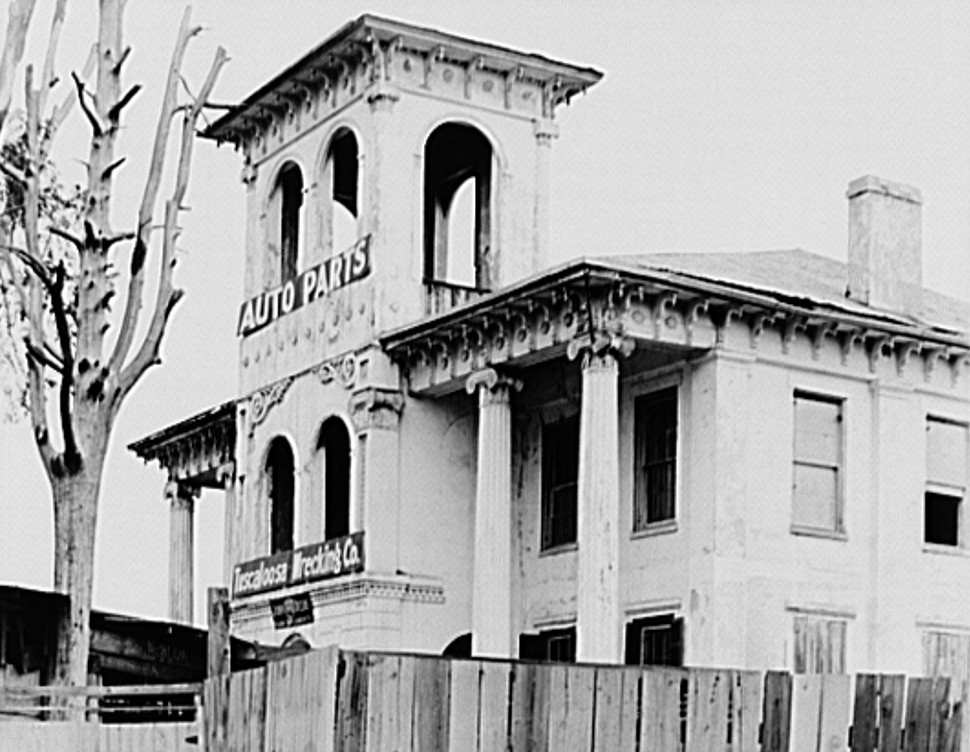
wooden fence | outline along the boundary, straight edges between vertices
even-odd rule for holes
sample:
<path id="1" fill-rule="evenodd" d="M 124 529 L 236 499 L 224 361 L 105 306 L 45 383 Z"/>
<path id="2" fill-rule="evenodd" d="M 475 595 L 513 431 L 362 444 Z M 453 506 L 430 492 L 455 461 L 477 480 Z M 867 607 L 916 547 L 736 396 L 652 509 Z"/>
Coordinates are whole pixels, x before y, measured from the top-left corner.
<path id="1" fill-rule="evenodd" d="M 639 668 L 465 660 L 396 654 L 343 651 L 331 648 L 205 682 L 205 746 L 208 752 L 281 752 L 317 749 L 344 752 L 572 752 L 959 752 L 962 704 L 950 701 L 949 678 L 906 678 L 898 675 L 814 676 L 736 670 Z"/>

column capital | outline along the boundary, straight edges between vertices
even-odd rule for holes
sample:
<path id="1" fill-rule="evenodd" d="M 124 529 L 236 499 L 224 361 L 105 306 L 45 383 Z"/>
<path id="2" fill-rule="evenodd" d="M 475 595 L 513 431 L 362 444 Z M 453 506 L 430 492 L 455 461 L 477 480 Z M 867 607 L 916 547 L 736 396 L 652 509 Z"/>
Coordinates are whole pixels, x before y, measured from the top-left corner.
<path id="1" fill-rule="evenodd" d="M 543 119 L 541 120 L 535 120 L 533 124 L 533 129 L 537 144 L 541 146 L 551 147 L 553 140 L 559 136 L 559 128 L 557 122 L 550 120 Z"/>
<path id="2" fill-rule="evenodd" d="M 494 402 L 508 401 L 510 391 L 521 391 L 523 384 L 521 380 L 511 377 L 492 368 L 487 368 L 472 373 L 466 378 L 466 392 L 471 395 L 479 390 L 481 404 L 490 404 Z"/>
<path id="3" fill-rule="evenodd" d="M 348 403 L 351 420 L 356 431 L 360 433 L 369 429 L 396 429 L 405 404 L 404 395 L 397 390 L 375 387 L 368 387 L 352 393 Z"/>
<path id="4" fill-rule="evenodd" d="M 584 369 L 609 358 L 615 360 L 628 357 L 635 348 L 635 341 L 630 337 L 619 333 L 600 330 L 580 335 L 570 341 L 567 346 L 567 357 L 571 360 L 575 360 L 582 353 Z"/>
<path id="5" fill-rule="evenodd" d="M 165 484 L 164 497 L 169 503 L 173 509 L 187 509 L 191 511 L 193 507 L 195 498 L 200 495 L 200 489 L 192 485 L 172 479 Z"/>

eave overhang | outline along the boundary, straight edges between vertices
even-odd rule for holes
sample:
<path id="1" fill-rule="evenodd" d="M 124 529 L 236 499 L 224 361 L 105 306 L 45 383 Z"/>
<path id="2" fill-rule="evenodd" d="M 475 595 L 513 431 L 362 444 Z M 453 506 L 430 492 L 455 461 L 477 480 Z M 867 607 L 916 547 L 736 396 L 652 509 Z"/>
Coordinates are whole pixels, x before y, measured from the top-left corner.
<path id="1" fill-rule="evenodd" d="M 528 53 L 386 18 L 366 14 L 348 23 L 323 42 L 228 111 L 203 132 L 203 137 L 240 143 L 247 133 L 257 132 L 267 118 L 305 100 L 307 94 L 324 86 L 334 86 L 347 71 L 366 64 L 376 71 L 383 64 L 382 56 L 405 49 L 431 60 L 449 62 L 512 76 L 537 83 L 549 94 L 551 108 L 598 82 L 604 74 L 592 68 L 573 65 L 533 53 Z"/>
<path id="2" fill-rule="evenodd" d="M 519 367 L 562 355 L 568 343 L 606 333 L 660 346 L 705 351 L 723 342 L 724 329 L 735 321 L 747 325 L 752 348 L 766 327 L 779 330 L 785 350 L 799 332 L 809 335 L 815 354 L 828 337 L 840 343 L 843 363 L 856 348 L 863 348 L 872 371 L 880 357 L 895 357 L 899 367 L 918 354 L 930 370 L 940 358 L 952 364 L 969 360 L 970 342 L 965 331 L 941 327 L 885 312 L 861 312 L 849 305 L 683 273 L 592 259 L 581 259 L 554 268 L 455 309 L 381 335 L 380 344 L 403 370 L 411 391 L 432 394 L 457 390 L 470 372 L 494 366 Z"/>
<path id="3" fill-rule="evenodd" d="M 225 473 L 231 474 L 236 441 L 236 401 L 232 400 L 199 413 L 129 444 L 127 448 L 146 462 L 157 460 L 172 480 L 187 482 L 199 487 L 222 488 Z"/>

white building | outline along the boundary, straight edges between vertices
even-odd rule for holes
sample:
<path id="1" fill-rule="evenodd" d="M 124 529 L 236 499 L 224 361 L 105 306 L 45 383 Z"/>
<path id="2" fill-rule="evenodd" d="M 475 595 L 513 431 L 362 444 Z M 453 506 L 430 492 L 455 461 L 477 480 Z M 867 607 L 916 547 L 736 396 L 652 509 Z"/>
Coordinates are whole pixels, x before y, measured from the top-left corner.
<path id="1" fill-rule="evenodd" d="M 600 79 L 597 71 L 372 16 L 362 15 L 215 122 L 207 135 L 240 149 L 247 197 L 246 298 L 240 307 L 239 398 L 136 443 L 133 449 L 169 469 L 173 502 L 173 616 L 186 619 L 190 606 L 192 489 L 204 484 L 227 489 L 227 554 L 234 635 L 277 645 L 297 633 L 313 645 L 461 652 L 483 655 L 833 671 L 966 671 L 970 625 L 970 523 L 965 508 L 970 417 L 968 311 L 921 286 L 920 195 L 915 189 L 866 176 L 849 185 L 848 264 L 799 250 L 749 254 L 659 255 L 586 259 L 548 268 L 548 178 L 559 106 Z"/>

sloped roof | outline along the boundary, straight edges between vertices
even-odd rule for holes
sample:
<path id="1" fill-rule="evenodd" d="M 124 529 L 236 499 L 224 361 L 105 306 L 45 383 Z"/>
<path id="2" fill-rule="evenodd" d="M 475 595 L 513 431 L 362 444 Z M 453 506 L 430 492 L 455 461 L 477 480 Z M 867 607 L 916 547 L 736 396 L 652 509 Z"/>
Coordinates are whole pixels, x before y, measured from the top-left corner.
<path id="1" fill-rule="evenodd" d="M 927 289 L 923 290 L 923 313 L 917 320 L 899 312 L 878 309 L 847 297 L 848 263 L 801 249 L 750 252 L 656 253 L 650 254 L 614 256 L 597 260 L 612 266 L 674 273 L 705 280 L 731 284 L 744 288 L 829 304 L 849 312 L 863 315 L 886 314 L 899 319 L 938 328 L 956 330 L 966 333 L 970 328 L 970 304 Z"/>

